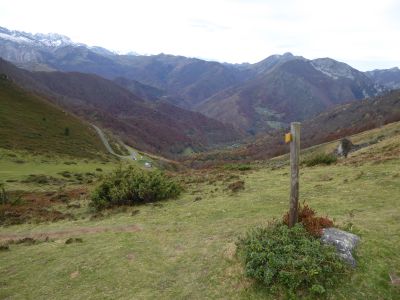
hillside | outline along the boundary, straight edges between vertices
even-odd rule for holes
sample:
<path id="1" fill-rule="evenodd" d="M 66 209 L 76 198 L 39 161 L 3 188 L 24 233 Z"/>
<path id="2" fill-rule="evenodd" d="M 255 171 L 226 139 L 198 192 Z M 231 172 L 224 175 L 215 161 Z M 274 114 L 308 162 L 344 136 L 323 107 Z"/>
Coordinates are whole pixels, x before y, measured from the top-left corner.
<path id="1" fill-rule="evenodd" d="M 30 90 L 46 95 L 56 104 L 83 117 L 89 121 L 110 129 L 123 138 L 126 143 L 140 150 L 171 156 L 179 155 L 190 149 L 198 151 L 214 147 L 219 144 L 232 143 L 242 136 L 240 132 L 215 120 L 206 117 L 200 114 L 182 109 L 167 103 L 145 101 L 113 82 L 93 74 L 53 72 L 30 72 L 19 69 L 7 62 L 0 59 L 0 73 L 7 74 L 13 81 Z"/>
<path id="2" fill-rule="evenodd" d="M 305 120 L 340 103 L 372 97 L 399 86 L 400 78 L 396 69 L 361 72 L 344 63 L 328 58 L 322 58 L 311 60 L 288 53 L 281 55 L 272 55 L 254 64 L 236 64 L 222 63 L 187 57 L 162 54 L 156 55 L 120 55 L 100 47 L 93 47 L 72 42 L 68 37 L 55 34 L 32 34 L 0 28 L 0 56 L 16 64 L 29 70 L 91 73 L 113 81 L 122 87 L 129 90 L 140 98 L 152 102 L 161 100 L 183 108 L 200 112 L 211 118 L 233 125 L 251 134 L 268 131 L 281 127 L 294 120 Z"/>
<path id="3" fill-rule="evenodd" d="M 293 57 L 288 54 L 278 59 L 274 56 L 275 60 L 267 64 L 263 64 L 259 75 L 241 85 L 219 92 L 200 105 L 196 109 L 209 117 L 216 118 L 224 122 L 233 124 L 252 133 L 264 132 L 284 126 L 289 122 L 295 120 L 301 121 L 313 116 L 335 105 L 353 100 L 374 96 L 380 93 L 381 88 L 377 87 L 372 80 L 360 72 L 343 63 L 328 59 L 307 60 L 303 58 Z"/>
<path id="4" fill-rule="evenodd" d="M 393 68 L 384 70 L 376 70 L 365 72 L 366 75 L 379 84 L 385 86 L 390 89 L 400 89 L 400 70 L 397 66 Z"/>
<path id="5" fill-rule="evenodd" d="M 1 75 L 0 84 L 0 148 L 20 150 L 26 150 L 33 154 L 37 154 L 66 155 L 74 157 L 100 158 L 105 156 L 105 149 L 94 130 L 86 123 L 66 112 L 61 110 L 40 97 L 21 89 Z"/>
<path id="6" fill-rule="evenodd" d="M 171 96 L 181 98 L 185 101 L 180 106 L 188 106 L 192 108 L 217 92 L 224 89 L 239 83 L 247 79 L 248 72 L 226 65 L 220 63 L 185 57 L 160 54 L 152 56 L 122 56 L 116 57 L 117 61 L 127 70 L 121 76 L 126 78 L 133 79 L 146 84 L 166 91 Z"/>
<path id="7" fill-rule="evenodd" d="M 144 84 L 135 80 L 130 80 L 123 77 L 118 77 L 113 80 L 113 81 L 120 86 L 130 91 L 137 96 L 145 100 L 150 101 L 158 101 L 162 98 L 163 98 L 167 97 L 166 92 L 160 89 L 147 85 Z"/>
<path id="8" fill-rule="evenodd" d="M 286 295 L 275 295 L 246 277 L 243 264 L 237 252 L 236 243 L 251 228 L 267 225 L 269 221 L 281 219 L 289 205 L 289 167 L 286 157 L 275 160 L 249 165 L 249 171 L 229 171 L 223 168 L 187 172 L 179 175 L 186 191 L 177 199 L 153 204 L 124 207 L 98 214 L 90 213 L 87 198 L 69 193 L 69 204 L 47 201 L 43 194 L 36 203 L 49 205 L 48 210 L 56 209 L 64 214 L 71 214 L 78 219 L 0 227 L 0 241 L 11 240 L 8 251 L 2 251 L 0 257 L 0 274 L 3 284 L 0 293 L 0 298 L 51 298 L 86 299 L 115 298 L 164 299 L 284 299 Z M 342 281 L 326 291 L 327 299 L 398 299 L 399 289 L 390 283 L 389 274 L 396 273 L 400 267 L 398 234 L 400 230 L 398 196 L 400 192 L 399 179 L 399 135 L 400 125 L 397 123 L 351 137 L 354 142 L 367 143 L 379 136 L 385 137 L 378 142 L 350 154 L 348 158 L 329 166 L 301 167 L 300 200 L 305 201 L 322 216 L 328 216 L 341 228 L 361 236 L 361 242 L 356 251 L 357 267 L 344 277 Z M 238 180 L 243 180 L 245 189 L 233 193 L 226 187 Z M 327 145 L 314 147 L 313 151 L 326 151 Z M 60 166 L 60 171 L 70 166 Z M 335 148 L 335 142 L 328 147 Z"/>
<path id="9" fill-rule="evenodd" d="M 363 73 L 344 63 L 328 58 L 322 58 L 311 60 L 288 53 L 270 56 L 256 64 L 227 64 L 164 54 L 144 56 L 138 55 L 119 55 L 105 49 L 74 43 L 63 35 L 34 35 L 2 28 L 0 38 L 0 54 L 27 69 L 40 65 L 52 70 L 71 71 L 70 73 L 58 72 L 28 72 L 14 69 L 4 63 L 0 63 L 3 71 L 24 87 L 50 96 L 53 101 L 91 121 L 113 130 L 128 143 L 140 149 L 173 157 L 187 153 L 208 150 L 221 145 L 233 145 L 245 135 L 274 135 L 274 131 L 286 127 L 290 121 L 305 121 L 340 104 L 381 95 L 397 85 L 397 69 L 374 71 Z M 203 117 L 185 109 L 191 109 L 207 116 Z M 255 144 L 266 144 L 258 139 Z M 258 148 L 254 144 L 248 148 Z"/>
<path id="10" fill-rule="evenodd" d="M 129 80 L 133 80 L 166 91 L 172 101 L 181 99 L 180 106 L 185 107 L 185 103 L 191 107 L 223 89 L 243 81 L 246 73 L 228 65 L 196 59 L 162 54 L 149 56 L 127 55 L 119 55 L 100 47 L 90 47 L 83 44 L 73 43 L 68 37 L 56 34 L 31 34 L 24 32 L 10 30 L 0 27 L 0 56 L 17 65 L 32 71 L 48 71 L 55 70 L 67 72 L 79 72 L 96 74 L 108 79 L 114 79 L 118 77 L 123 77 Z M 150 95 L 153 91 L 149 89 Z"/>
<path id="11" fill-rule="evenodd" d="M 352 134 L 379 127 L 386 124 L 400 120 L 400 90 L 396 90 L 381 96 L 361 101 L 354 101 L 344 104 L 336 106 L 326 111 L 311 119 L 302 122 L 301 129 L 301 142 L 302 148 L 338 139 Z M 185 163 L 194 166 L 205 166 L 212 164 L 230 161 L 236 161 L 240 160 L 247 161 L 270 158 L 287 152 L 289 148 L 284 144 L 283 135 L 289 130 L 287 126 L 285 129 L 274 131 L 268 134 L 263 134 L 256 138 L 245 143 L 240 147 L 232 149 L 216 151 L 195 155 L 193 157 L 185 159 Z"/>

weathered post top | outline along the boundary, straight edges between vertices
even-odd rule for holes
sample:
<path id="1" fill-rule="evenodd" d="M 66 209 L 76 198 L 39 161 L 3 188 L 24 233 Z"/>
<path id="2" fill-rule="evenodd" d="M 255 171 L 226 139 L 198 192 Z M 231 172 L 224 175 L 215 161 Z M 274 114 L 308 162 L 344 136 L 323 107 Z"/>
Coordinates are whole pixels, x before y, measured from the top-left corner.
<path id="1" fill-rule="evenodd" d="M 300 145 L 300 122 L 292 122 L 291 125 L 290 138 L 285 138 L 285 140 L 290 139 L 290 157 L 291 177 L 290 201 L 289 218 L 289 228 L 295 225 L 298 219 L 298 214 L 299 192 L 299 179 Z"/>

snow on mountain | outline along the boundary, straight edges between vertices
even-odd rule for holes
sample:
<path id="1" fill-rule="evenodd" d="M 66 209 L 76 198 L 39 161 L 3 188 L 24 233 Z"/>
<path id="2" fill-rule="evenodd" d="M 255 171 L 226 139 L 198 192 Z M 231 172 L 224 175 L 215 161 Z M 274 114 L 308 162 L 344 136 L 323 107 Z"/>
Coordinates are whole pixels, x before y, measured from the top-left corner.
<path id="1" fill-rule="evenodd" d="M 365 72 L 366 75 L 373 80 L 378 83 L 390 89 L 400 89 L 400 70 L 397 66 L 393 68 L 389 69 L 376 70 Z"/>
<path id="2" fill-rule="evenodd" d="M 320 58 L 311 61 L 312 66 L 319 71 L 330 77 L 334 79 L 343 78 L 347 78 L 353 80 L 355 79 L 354 72 L 355 70 L 347 64 L 340 62 L 334 60 L 329 58 Z"/>
<path id="3" fill-rule="evenodd" d="M 73 45 L 74 44 L 70 38 L 66 36 L 55 33 L 51 33 L 45 34 L 39 33 L 34 35 L 34 38 L 45 45 L 51 47 L 57 47 L 69 45 Z"/>
<path id="4" fill-rule="evenodd" d="M 68 37 L 60 34 L 54 33 L 43 34 L 41 33 L 33 34 L 20 31 L 5 29 L 7 28 L 0 27 L 0 39 L 6 40 L 12 42 L 19 44 L 40 47 L 50 47 L 55 48 L 70 45 L 80 45 L 75 43 Z"/>
<path id="5" fill-rule="evenodd" d="M 33 44 L 34 42 L 33 40 L 23 36 L 18 36 L 1 32 L 0 33 L 0 39 L 8 40 L 13 42 L 20 43 L 28 44 Z"/>

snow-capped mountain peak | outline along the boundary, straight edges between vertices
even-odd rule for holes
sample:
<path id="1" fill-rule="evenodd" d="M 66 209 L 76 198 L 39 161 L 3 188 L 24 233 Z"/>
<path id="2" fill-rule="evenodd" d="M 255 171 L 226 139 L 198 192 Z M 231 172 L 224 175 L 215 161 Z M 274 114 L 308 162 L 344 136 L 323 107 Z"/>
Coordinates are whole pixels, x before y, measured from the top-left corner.
<path id="1" fill-rule="evenodd" d="M 49 47 L 57 47 L 74 44 L 70 38 L 66 36 L 59 34 L 55 33 L 41 34 L 43 33 L 38 33 L 33 36 L 37 41 L 38 41 Z"/>
<path id="2" fill-rule="evenodd" d="M 43 33 L 32 34 L 21 31 L 11 30 L 5 29 L 7 28 L 0 27 L 0 39 L 7 40 L 11 42 L 33 46 L 40 47 L 60 47 L 68 45 L 77 45 L 68 37 L 60 34 L 54 33 L 43 34 Z"/>

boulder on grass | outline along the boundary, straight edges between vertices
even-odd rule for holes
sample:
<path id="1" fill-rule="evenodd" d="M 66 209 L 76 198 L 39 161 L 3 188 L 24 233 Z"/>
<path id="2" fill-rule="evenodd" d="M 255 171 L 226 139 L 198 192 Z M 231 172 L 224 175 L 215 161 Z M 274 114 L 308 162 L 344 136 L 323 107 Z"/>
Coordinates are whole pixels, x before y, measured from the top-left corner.
<path id="1" fill-rule="evenodd" d="M 345 156 L 343 157 L 347 158 L 348 154 L 354 147 L 353 143 L 348 139 L 346 138 L 344 138 L 340 140 L 337 150 L 337 154 L 340 156 Z"/>
<path id="2" fill-rule="evenodd" d="M 360 239 L 357 235 L 344 231 L 340 230 L 336 228 L 323 228 L 323 234 L 321 238 L 321 241 L 326 244 L 335 246 L 340 257 L 354 268 L 356 266 L 356 262 L 352 254 L 353 249 L 356 247 L 360 240 Z"/>

